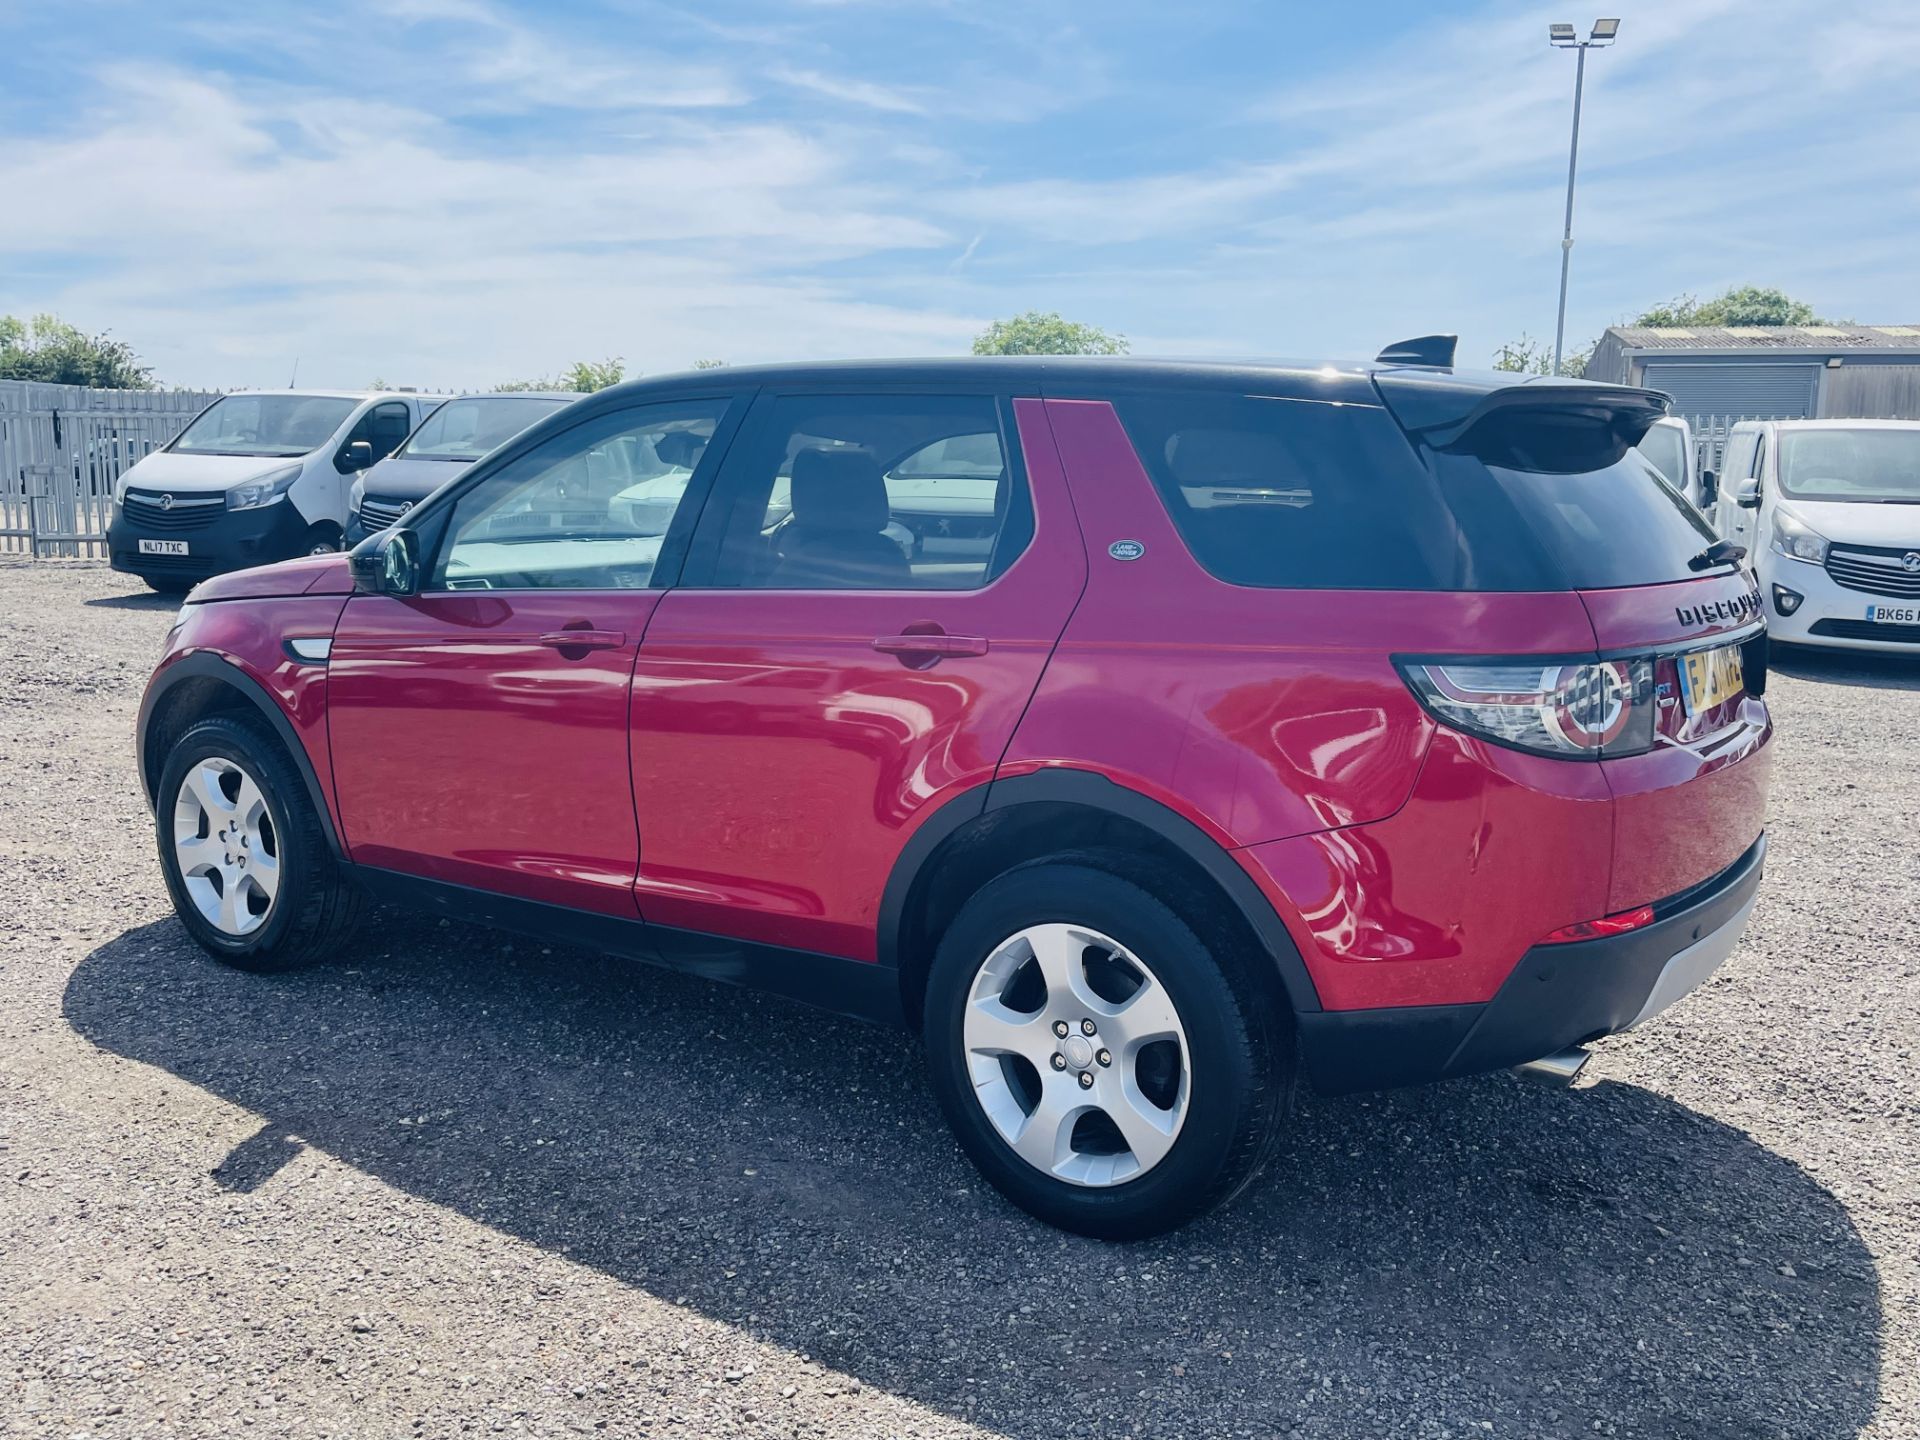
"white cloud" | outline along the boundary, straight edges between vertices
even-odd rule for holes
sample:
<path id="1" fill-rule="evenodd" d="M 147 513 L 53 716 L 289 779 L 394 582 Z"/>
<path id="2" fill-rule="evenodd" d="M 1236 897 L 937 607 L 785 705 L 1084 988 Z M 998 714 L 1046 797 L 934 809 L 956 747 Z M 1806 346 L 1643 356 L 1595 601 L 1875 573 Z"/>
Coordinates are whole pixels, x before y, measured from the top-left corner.
<path id="1" fill-rule="evenodd" d="M 56 115 L 0 138 L 0 197 L 0 258 L 0 311 L 51 310 L 130 339 L 174 381 L 281 383 L 296 352 L 304 379 L 474 385 L 610 353 L 655 370 L 707 354 L 735 359 L 960 351 L 985 318 L 1037 306 L 1126 331 L 1141 352 L 1366 353 L 1394 335 L 1460 328 L 1472 356 L 1521 331 L 1551 332 L 1572 63 L 1506 5 L 1459 11 L 1271 93 L 1204 92 L 1201 76 L 1169 73 L 1160 55 L 1122 53 L 1109 31 L 1033 24 L 1029 6 L 975 4 L 912 14 L 891 5 L 787 8 L 773 22 L 718 25 L 701 7 L 634 9 L 622 43 L 490 0 L 404 0 L 385 8 L 252 9 L 252 0 L 200 0 L 186 57 L 128 42 L 124 61 L 71 72 Z M 1906 164 L 1920 129 L 1902 88 L 1920 60 L 1920 19 L 1905 0 L 1856 0 L 1840 14 L 1817 0 L 1673 0 L 1628 7 L 1620 44 L 1590 62 L 1570 333 L 1581 336 L 1654 299 L 1741 282 L 1786 284 L 1834 313 L 1903 321 L 1920 196 Z M 905 18 L 912 57 L 846 44 L 851 29 Z"/>
<path id="2" fill-rule="evenodd" d="M 780 65 L 768 71 L 770 77 L 780 83 L 854 105 L 897 114 L 923 114 L 924 106 L 903 91 L 850 77 L 833 75 L 816 70 Z"/>
<path id="3" fill-rule="evenodd" d="M 101 75 L 113 103 L 85 131 L 58 141 L 0 147 L 0 193 L 34 197 L 35 204 L 0 207 L 0 253 L 87 259 L 86 277 L 28 297 L 0 280 L 0 310 L 52 308 L 137 341 L 170 381 L 233 383 L 278 377 L 289 354 L 304 354 L 303 375 L 346 383 L 427 366 L 432 382 L 470 384 L 557 367 L 583 354 L 622 353 L 639 368 L 675 367 L 700 354 L 767 358 L 778 354 L 948 348 L 975 322 L 864 302 L 855 284 L 810 278 L 813 268 L 900 250 L 949 248 L 958 241 L 861 173 L 860 158 L 782 124 L 677 120 L 636 139 L 597 139 L 569 153 L 493 153 L 433 117 L 392 103 L 281 89 L 244 95 L 233 82 L 129 64 Z"/>
<path id="4" fill-rule="evenodd" d="M 1310 81 L 1249 102 L 1238 117 L 1202 116 L 1190 134 L 1196 154 L 1262 156 L 1092 180 L 1073 175 L 982 182 L 947 195 L 941 209 L 962 226 L 994 226 L 1001 265 L 1025 264 L 1029 283 L 1067 251 L 1080 267 L 1052 277 L 1052 296 L 1083 295 L 1087 315 L 1151 339 L 1213 336 L 1212 348 L 1237 352 L 1361 350 L 1359 342 L 1429 328 L 1468 331 L 1462 355 L 1482 355 L 1522 328 L 1551 333 L 1572 82 L 1570 58 L 1547 49 L 1543 26 L 1480 10 L 1406 34 Z M 1920 56 L 1920 14 L 1905 0 L 1865 0 L 1836 20 L 1823 0 L 1674 0 L 1627 8 L 1620 44 L 1590 58 L 1582 141 L 1572 333 L 1583 335 L 1679 290 L 1798 281 L 1898 297 L 1911 287 L 1895 251 L 1861 241 L 1920 221 L 1915 189 L 1896 160 L 1920 140 L 1920 115 L 1892 98 Z M 1846 302 L 1814 293 L 1815 301 L 1839 311 Z"/>

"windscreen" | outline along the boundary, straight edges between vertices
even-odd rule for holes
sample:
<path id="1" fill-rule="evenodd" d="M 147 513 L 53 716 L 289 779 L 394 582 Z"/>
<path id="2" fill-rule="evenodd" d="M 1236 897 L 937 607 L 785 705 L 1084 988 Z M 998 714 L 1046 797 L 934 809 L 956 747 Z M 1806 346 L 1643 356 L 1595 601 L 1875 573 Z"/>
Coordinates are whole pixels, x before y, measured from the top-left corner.
<path id="1" fill-rule="evenodd" d="M 288 457 L 304 455 L 325 444 L 360 402 L 350 398 L 277 394 L 228 396 L 216 402 L 192 422 L 170 447 L 173 453 L 189 454 Z"/>
<path id="2" fill-rule="evenodd" d="M 1483 591 L 1538 591 L 1631 586 L 1692 578 L 1690 563 L 1716 539 L 1709 526 L 1639 453 L 1616 439 L 1582 434 L 1576 424 L 1511 424 L 1478 437 L 1467 453 L 1443 453 L 1414 447 L 1389 413 L 1375 406 L 1200 392 L 1164 392 L 1114 398 L 1114 404 L 1186 544 L 1208 572 L 1231 583 L 1266 588 Z"/>
<path id="3" fill-rule="evenodd" d="M 562 399 L 513 395 L 458 397 L 439 406 L 416 430 L 397 453 L 408 458 L 471 461 L 480 458 L 569 401 Z"/>
<path id="4" fill-rule="evenodd" d="M 1779 438 L 1778 472 L 1781 491 L 1789 497 L 1815 501 L 1920 503 L 1920 429 L 1823 428 L 1781 431 Z"/>

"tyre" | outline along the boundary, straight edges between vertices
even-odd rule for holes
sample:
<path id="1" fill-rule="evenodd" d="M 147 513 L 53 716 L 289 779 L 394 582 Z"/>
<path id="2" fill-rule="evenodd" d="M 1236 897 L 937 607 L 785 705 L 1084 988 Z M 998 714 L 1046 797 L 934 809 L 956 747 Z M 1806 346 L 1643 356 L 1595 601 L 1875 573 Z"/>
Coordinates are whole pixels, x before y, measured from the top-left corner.
<path id="1" fill-rule="evenodd" d="M 342 549 L 342 535 L 337 527 L 325 523 L 314 525 L 308 532 L 304 554 L 310 556 L 334 553 Z"/>
<path id="2" fill-rule="evenodd" d="M 158 593 L 170 595 L 186 594 L 192 587 L 194 580 L 181 577 L 163 576 L 149 576 L 141 577 L 149 588 Z"/>
<path id="3" fill-rule="evenodd" d="M 962 907 L 941 940 L 929 975 L 924 1030 L 935 1093 L 963 1147 L 990 1183 L 1017 1206 L 1063 1229 L 1106 1239 L 1138 1239 L 1173 1229 L 1236 1194 L 1256 1173 L 1291 1090 L 1291 1047 L 1248 981 L 1246 959 L 1221 940 L 1210 949 L 1175 911 L 1141 885 L 1087 859 L 1072 857 L 1023 865 L 989 882 Z"/>
<path id="4" fill-rule="evenodd" d="M 298 968 L 324 959 L 347 939 L 360 914 L 362 898 L 339 871 L 304 783 L 278 740 L 255 721 L 222 714 L 195 722 L 174 741 L 165 761 L 155 800 L 156 835 L 162 872 L 177 913 L 193 938 L 219 961 L 244 970 L 266 972 Z"/>

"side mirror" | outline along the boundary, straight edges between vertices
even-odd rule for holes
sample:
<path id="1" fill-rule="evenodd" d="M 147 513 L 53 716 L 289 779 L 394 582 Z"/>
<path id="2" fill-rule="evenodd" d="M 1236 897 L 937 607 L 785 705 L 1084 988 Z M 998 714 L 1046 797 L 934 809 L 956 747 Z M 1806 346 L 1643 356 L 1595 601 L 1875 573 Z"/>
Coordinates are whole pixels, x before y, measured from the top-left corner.
<path id="1" fill-rule="evenodd" d="M 372 444 L 365 440 L 357 440 L 349 443 L 345 448 L 345 468 L 349 471 L 363 471 L 371 467 L 374 462 Z"/>
<path id="2" fill-rule="evenodd" d="M 349 558 L 355 593 L 409 596 L 419 593 L 421 580 L 419 543 L 416 533 L 409 529 L 393 529 L 371 537 L 353 550 Z"/>
<path id="3" fill-rule="evenodd" d="M 1747 477 L 1737 481 L 1733 492 L 1736 505 L 1740 508 L 1749 509 L 1757 509 L 1760 503 L 1760 490 L 1758 477 Z"/>
<path id="4" fill-rule="evenodd" d="M 1714 470 L 1710 469 L 1701 469 L 1699 482 L 1704 505 L 1711 505 L 1715 500 L 1717 493 L 1717 480 Z"/>

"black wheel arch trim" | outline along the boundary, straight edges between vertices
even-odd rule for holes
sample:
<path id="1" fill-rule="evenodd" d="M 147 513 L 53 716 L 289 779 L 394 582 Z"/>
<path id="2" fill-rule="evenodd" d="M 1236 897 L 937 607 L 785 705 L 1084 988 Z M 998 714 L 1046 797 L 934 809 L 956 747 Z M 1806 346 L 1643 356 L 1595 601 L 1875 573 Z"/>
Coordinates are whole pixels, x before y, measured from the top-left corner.
<path id="1" fill-rule="evenodd" d="M 1054 767 L 980 784 L 945 802 L 917 828 L 897 859 L 884 889 L 876 920 L 878 958 L 882 965 L 897 969 L 903 961 L 902 934 L 907 906 L 917 880 L 942 844 L 965 825 L 988 812 L 1026 804 L 1064 803 L 1111 814 L 1146 827 L 1199 866 L 1225 893 L 1271 957 L 1292 1008 L 1297 1012 L 1319 1012 L 1322 1007 L 1302 956 L 1273 905 L 1229 852 L 1198 826 L 1161 803 L 1098 772 L 1066 767 Z"/>
<path id="2" fill-rule="evenodd" d="M 147 691 L 138 710 L 135 734 L 136 766 L 149 811 L 154 808 L 153 780 L 147 750 L 153 716 L 164 698 L 184 682 L 197 679 L 214 681 L 233 690 L 266 720 L 287 751 L 305 787 L 335 860 L 347 859 L 325 793 L 305 747 L 283 709 L 262 684 L 234 663 L 210 652 L 196 651 L 171 664 Z"/>

